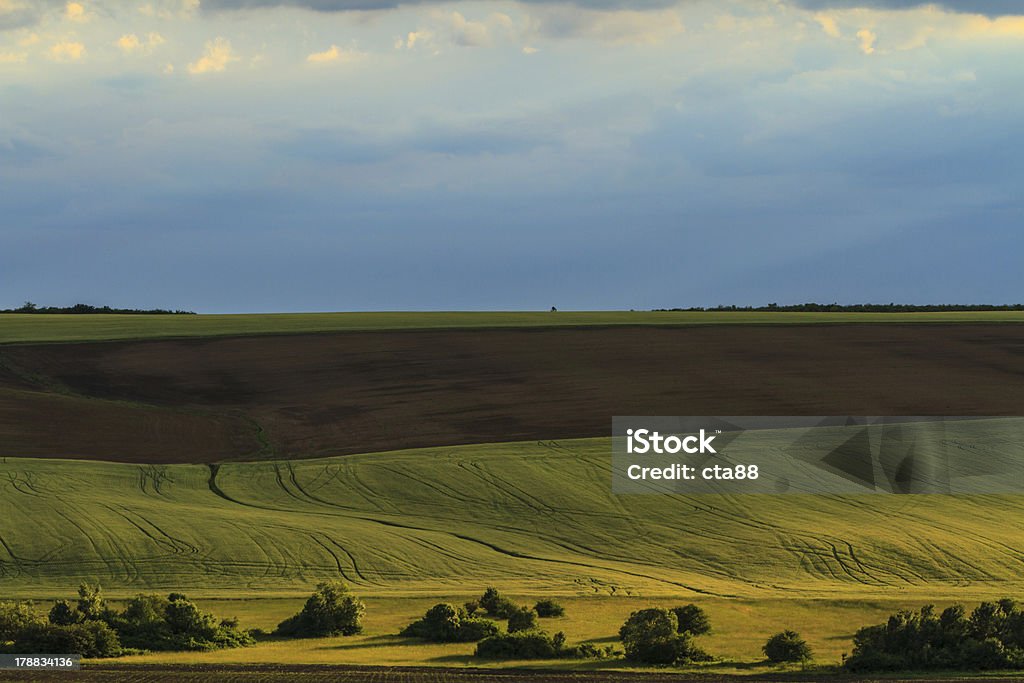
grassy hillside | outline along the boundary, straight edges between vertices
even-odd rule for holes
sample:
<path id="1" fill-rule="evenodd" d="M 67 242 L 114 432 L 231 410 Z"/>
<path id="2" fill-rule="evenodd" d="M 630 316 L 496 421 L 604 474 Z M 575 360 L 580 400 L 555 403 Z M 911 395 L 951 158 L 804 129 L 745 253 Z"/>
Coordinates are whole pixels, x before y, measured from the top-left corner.
<path id="1" fill-rule="evenodd" d="M 285 334 L 366 330 L 628 325 L 777 324 L 863 323 L 868 322 L 906 323 L 1024 323 L 1024 312 L 1005 311 L 983 312 L 857 313 L 736 312 L 647 312 L 601 311 L 587 312 L 395 312 L 209 315 L 86 315 L 0 314 L 0 343 L 47 342 L 266 334 Z"/>
<path id="2" fill-rule="evenodd" d="M 320 578 L 342 577 L 366 595 L 445 595 L 493 583 L 521 593 L 553 592 L 564 595 L 750 597 L 962 597 L 1019 593 L 1024 586 L 1024 498 L 1011 496 L 866 496 L 834 497 L 799 495 L 615 496 L 611 494 L 607 439 L 440 448 L 307 461 L 163 466 L 7 458 L 0 463 L 0 594 L 61 596 L 82 580 L 100 581 L 113 593 L 176 588 L 211 597 L 299 594 Z M 977 421 L 948 428 L 981 430 L 970 437 L 978 459 L 1006 445 Z"/>

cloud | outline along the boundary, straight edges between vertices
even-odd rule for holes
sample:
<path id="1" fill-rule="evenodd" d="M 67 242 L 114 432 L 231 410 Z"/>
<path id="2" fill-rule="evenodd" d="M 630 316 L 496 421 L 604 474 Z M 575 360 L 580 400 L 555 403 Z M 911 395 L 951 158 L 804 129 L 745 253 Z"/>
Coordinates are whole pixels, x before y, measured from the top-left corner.
<path id="1" fill-rule="evenodd" d="M 683 33 L 685 28 L 678 14 L 672 9 L 653 11 L 625 10 L 599 11 L 583 10 L 565 5 L 541 8 L 531 14 L 532 26 L 531 33 L 549 38 L 590 38 L 614 44 L 656 44 Z"/>
<path id="2" fill-rule="evenodd" d="M 322 52 L 313 53 L 307 56 L 307 62 L 314 64 L 339 63 L 352 63 L 360 61 L 367 57 L 367 53 L 359 51 L 354 48 L 340 48 L 336 45 L 332 44 L 329 49 Z"/>
<path id="3" fill-rule="evenodd" d="M 228 63 L 239 59 L 234 55 L 230 41 L 218 36 L 215 40 L 206 42 L 204 54 L 195 62 L 188 64 L 187 68 L 190 74 L 196 75 L 214 72 L 223 72 L 226 68 Z"/>
<path id="4" fill-rule="evenodd" d="M 867 28 L 865 28 L 858 31 L 856 35 L 860 41 L 860 48 L 863 53 L 867 55 L 874 53 L 875 49 L 875 44 L 877 40 L 877 35 Z"/>
<path id="5" fill-rule="evenodd" d="M 483 46 L 489 44 L 490 40 L 489 31 L 487 25 L 481 22 L 468 20 L 458 11 L 451 12 L 451 26 L 453 42 L 458 45 L 462 46 L 471 47 Z"/>
<path id="6" fill-rule="evenodd" d="M 84 55 L 86 51 L 84 44 L 80 42 L 63 41 L 55 44 L 48 51 L 49 55 L 54 61 L 65 62 L 79 61 Z"/>
<path id="7" fill-rule="evenodd" d="M 85 21 L 88 17 L 84 5 L 78 2 L 67 2 L 65 9 L 65 16 L 72 21 Z"/>
<path id="8" fill-rule="evenodd" d="M 159 33 L 151 32 L 146 37 L 145 41 L 141 40 L 136 34 L 124 34 L 115 43 L 124 53 L 129 54 L 140 51 L 147 53 L 151 52 L 154 48 L 166 42 L 164 38 Z"/>
<path id="9" fill-rule="evenodd" d="M 276 7 L 296 7 L 325 12 L 336 12 L 392 9 L 400 6 L 433 4 L 435 0 L 204 0 L 200 7 L 205 11 L 214 11 Z M 579 7 L 593 10 L 626 9 L 646 10 L 651 9 L 662 9 L 675 5 L 677 0 L 569 0 L 569 4 Z M 565 0 L 526 0 L 527 4 L 546 4 L 561 5 L 566 4 Z"/>
<path id="10" fill-rule="evenodd" d="M 58 0 L 0 0 L 0 31 L 27 27 L 37 24 L 45 13 L 54 7 L 58 6 Z"/>
<path id="11" fill-rule="evenodd" d="M 426 47 L 432 45 L 434 36 L 432 32 L 427 29 L 421 29 L 414 31 L 409 31 L 404 41 L 400 39 L 395 43 L 396 48 L 404 48 L 408 50 L 414 49 L 418 45 Z"/>
<path id="12" fill-rule="evenodd" d="M 815 21 L 820 25 L 825 33 L 831 37 L 836 38 L 841 37 L 841 32 L 835 19 L 827 14 L 819 12 L 814 17 Z"/>
<path id="13" fill-rule="evenodd" d="M 797 0 L 798 4 L 809 9 L 822 10 L 844 8 L 905 9 L 933 6 L 952 12 L 972 14 L 981 14 L 989 16 L 1024 15 L 1024 8 L 1020 0 Z"/>
<path id="14" fill-rule="evenodd" d="M 25 63 L 27 60 L 27 53 L 17 53 L 0 51 L 0 65 L 7 64 L 12 64 Z"/>

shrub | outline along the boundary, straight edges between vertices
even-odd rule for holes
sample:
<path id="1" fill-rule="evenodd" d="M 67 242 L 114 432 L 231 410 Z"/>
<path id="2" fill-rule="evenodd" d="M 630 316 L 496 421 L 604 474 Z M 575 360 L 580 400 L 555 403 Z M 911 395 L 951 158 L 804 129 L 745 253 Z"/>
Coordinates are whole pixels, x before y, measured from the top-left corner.
<path id="1" fill-rule="evenodd" d="M 13 650 L 21 654 L 75 654 L 91 658 L 115 657 L 122 653 L 121 644 L 115 631 L 102 621 L 95 620 L 69 625 L 60 625 L 38 622 L 23 628 L 14 639 Z"/>
<path id="2" fill-rule="evenodd" d="M 447 603 L 440 603 L 430 608 L 422 618 L 410 624 L 402 630 L 401 635 L 420 638 L 434 642 L 474 642 L 499 633 L 498 626 L 489 620 L 471 617 Z"/>
<path id="3" fill-rule="evenodd" d="M 791 630 L 786 630 L 770 637 L 762 648 L 769 661 L 776 663 L 807 662 L 812 658 L 812 651 L 806 642 L 795 632 Z"/>
<path id="4" fill-rule="evenodd" d="M 678 619 L 677 632 L 681 633 L 688 632 L 694 636 L 706 634 L 711 631 L 711 627 L 709 619 L 707 615 L 701 608 L 694 604 L 688 604 L 684 606 L 673 608 L 672 611 Z"/>
<path id="5" fill-rule="evenodd" d="M 20 602 L 0 602 L 0 645 L 14 640 L 21 631 L 32 625 L 41 625 L 45 623 L 44 618 L 37 612 L 33 603 L 28 601 Z"/>
<path id="6" fill-rule="evenodd" d="M 672 610 L 658 608 L 649 608 L 632 613 L 620 629 L 619 635 L 625 649 L 626 658 L 638 662 L 652 664 L 675 664 L 709 660 L 710 656 L 694 644 L 690 632 L 678 633 L 678 619 Z"/>
<path id="7" fill-rule="evenodd" d="M 350 594 L 346 585 L 340 582 L 319 583 L 315 592 L 307 600 L 302 610 L 279 624 L 276 631 L 277 635 L 296 637 L 323 637 L 340 635 L 349 636 L 362 632 L 361 621 L 365 611 L 365 606 L 358 598 Z"/>
<path id="8" fill-rule="evenodd" d="M 482 658 L 497 659 L 548 659 L 558 657 L 560 653 L 551 636 L 539 631 L 522 631 L 492 636 L 479 642 L 474 655 Z"/>
<path id="9" fill-rule="evenodd" d="M 851 671 L 887 671 L 944 669 L 983 670 L 1024 668 L 1024 615 L 1011 600 L 1003 600 L 996 603 L 982 602 L 968 617 L 961 606 L 949 607 L 936 617 L 932 606 L 926 606 L 917 612 L 901 611 L 891 615 L 886 623 L 859 629 L 854 637 L 854 651 L 844 664 Z"/>
<path id="10" fill-rule="evenodd" d="M 416 637 L 436 642 L 454 642 L 457 638 L 461 623 L 461 616 L 458 610 L 450 604 L 444 603 L 439 603 L 430 608 L 421 619 L 414 622 L 401 631 L 401 635 Z"/>
<path id="11" fill-rule="evenodd" d="M 509 632 L 527 631 L 536 629 L 538 626 L 538 616 L 537 612 L 525 606 L 515 608 L 509 615 L 507 628 Z"/>
<path id="12" fill-rule="evenodd" d="M 487 619 L 470 617 L 461 620 L 456 640 L 459 642 L 476 642 L 499 634 L 500 630 L 497 624 Z"/>
<path id="13" fill-rule="evenodd" d="M 480 608 L 484 610 L 486 614 L 492 617 L 504 619 L 508 619 L 517 606 L 511 601 L 501 596 L 495 587 L 488 587 L 478 602 Z"/>
<path id="14" fill-rule="evenodd" d="M 539 601 L 535 604 L 534 609 L 539 617 L 544 618 L 560 617 L 565 615 L 565 611 L 563 606 L 549 599 Z"/>

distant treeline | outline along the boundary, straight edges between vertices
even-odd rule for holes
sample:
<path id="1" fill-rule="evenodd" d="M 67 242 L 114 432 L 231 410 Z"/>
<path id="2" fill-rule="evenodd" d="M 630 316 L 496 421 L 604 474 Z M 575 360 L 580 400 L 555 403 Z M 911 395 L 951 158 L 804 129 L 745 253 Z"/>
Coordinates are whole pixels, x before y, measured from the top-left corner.
<path id="1" fill-rule="evenodd" d="M 138 314 L 161 315 L 195 315 L 195 311 L 156 309 L 132 309 L 114 308 L 107 306 L 99 307 L 81 303 L 68 307 L 40 307 L 31 302 L 27 302 L 17 309 L 10 309 L 0 310 L 0 313 L 37 314 Z"/>
<path id="2" fill-rule="evenodd" d="M 824 313 L 830 312 L 875 313 L 936 312 L 963 311 L 967 312 L 982 311 L 1024 311 L 1024 304 L 991 305 L 987 304 L 942 304 L 926 305 L 904 304 L 854 304 L 850 305 L 809 303 L 786 305 L 772 303 L 765 306 L 730 306 L 654 309 L 654 312 L 801 312 Z"/>

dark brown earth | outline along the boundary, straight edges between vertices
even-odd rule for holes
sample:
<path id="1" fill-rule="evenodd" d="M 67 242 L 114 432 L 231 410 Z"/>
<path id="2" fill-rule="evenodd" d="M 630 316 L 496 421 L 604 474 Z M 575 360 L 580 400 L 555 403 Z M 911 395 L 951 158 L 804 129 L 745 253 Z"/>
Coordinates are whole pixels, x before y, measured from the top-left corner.
<path id="1" fill-rule="evenodd" d="M 821 326 L 741 326 L 413 331 L 95 343 L 0 347 L 0 455 L 90 458 L 147 462 L 203 462 L 274 457 L 300 458 L 438 445 L 608 435 L 612 415 L 1024 415 L 1024 325 L 879 325 Z"/>

